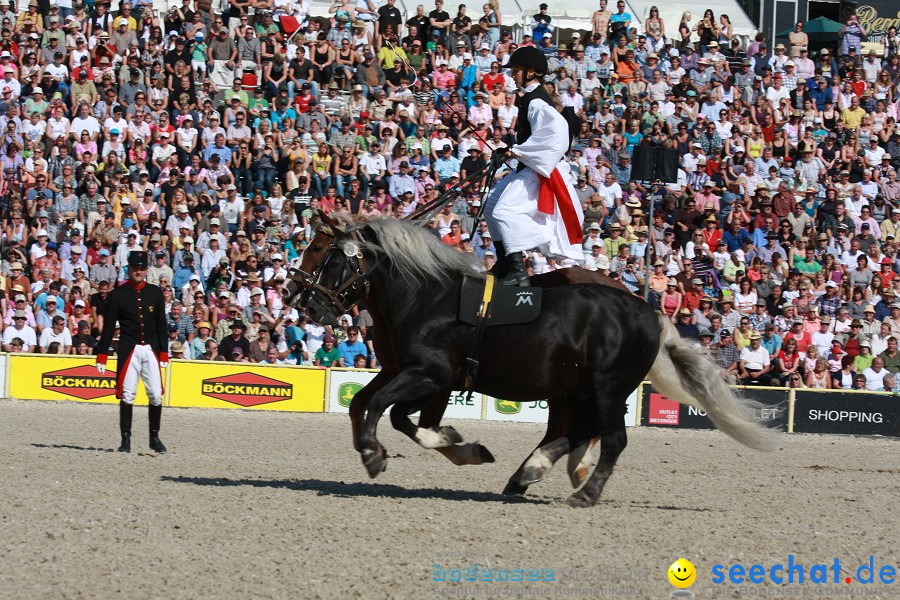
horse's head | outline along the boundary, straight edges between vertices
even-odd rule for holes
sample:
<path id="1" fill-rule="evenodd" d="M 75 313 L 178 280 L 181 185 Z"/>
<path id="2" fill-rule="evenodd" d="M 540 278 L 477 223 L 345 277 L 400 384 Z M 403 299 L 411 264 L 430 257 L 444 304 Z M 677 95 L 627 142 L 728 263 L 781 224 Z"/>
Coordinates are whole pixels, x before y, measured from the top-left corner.
<path id="1" fill-rule="evenodd" d="M 319 213 L 321 223 L 316 229 L 313 238 L 301 254 L 301 260 L 297 268 L 301 273 L 313 273 L 318 265 L 333 242 L 337 234 L 346 230 L 349 223 L 338 222 L 321 211 Z"/>
<path id="2" fill-rule="evenodd" d="M 338 316 L 349 311 L 351 307 L 362 299 L 366 292 L 367 280 L 363 277 L 370 263 L 364 258 L 363 251 L 364 242 L 358 229 L 350 227 L 351 223 L 340 223 L 321 214 L 323 223 L 310 243 L 304 251 L 293 278 L 301 288 L 293 304 L 304 309 L 312 320 L 326 324 L 336 325 Z"/>

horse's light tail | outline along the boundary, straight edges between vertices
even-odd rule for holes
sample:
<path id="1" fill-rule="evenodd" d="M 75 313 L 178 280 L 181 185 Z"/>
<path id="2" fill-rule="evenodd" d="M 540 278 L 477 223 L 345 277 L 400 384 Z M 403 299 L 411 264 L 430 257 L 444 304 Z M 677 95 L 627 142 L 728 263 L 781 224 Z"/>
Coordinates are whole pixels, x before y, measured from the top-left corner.
<path id="1" fill-rule="evenodd" d="M 680 337 L 676 329 L 665 316 L 659 315 L 661 335 L 659 352 L 649 374 L 655 388 L 670 399 L 704 410 L 717 428 L 744 445 L 760 450 L 773 450 L 778 444 L 780 435 L 777 431 L 760 425 L 753 417 L 752 410 L 760 405 L 756 402 L 736 396 L 726 383 L 718 366 L 697 352 L 690 342 Z"/>

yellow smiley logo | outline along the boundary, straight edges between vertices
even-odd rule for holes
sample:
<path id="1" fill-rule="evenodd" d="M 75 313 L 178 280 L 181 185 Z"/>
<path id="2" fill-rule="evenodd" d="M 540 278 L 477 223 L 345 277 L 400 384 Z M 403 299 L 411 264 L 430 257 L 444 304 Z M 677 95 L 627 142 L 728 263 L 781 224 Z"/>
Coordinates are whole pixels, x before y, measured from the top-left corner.
<path id="1" fill-rule="evenodd" d="M 681 557 L 671 565 L 667 572 L 670 583 L 677 588 L 688 588 L 693 584 L 696 578 L 696 568 L 691 562 Z"/>

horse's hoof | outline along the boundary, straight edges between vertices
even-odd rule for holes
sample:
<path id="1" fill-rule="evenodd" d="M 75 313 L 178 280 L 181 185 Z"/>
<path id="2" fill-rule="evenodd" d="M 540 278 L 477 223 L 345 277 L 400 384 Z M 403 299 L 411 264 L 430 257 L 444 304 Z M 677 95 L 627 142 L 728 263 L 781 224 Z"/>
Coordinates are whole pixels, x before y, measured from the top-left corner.
<path id="1" fill-rule="evenodd" d="M 542 480 L 545 474 L 545 469 L 534 467 L 527 467 L 523 470 L 518 482 L 525 487 L 536 483 Z"/>
<path id="2" fill-rule="evenodd" d="M 505 487 L 502 492 L 503 495 L 524 495 L 528 489 L 527 486 L 522 486 L 517 482 L 510 480 Z"/>
<path id="3" fill-rule="evenodd" d="M 446 438 L 452 444 L 464 442 L 462 436 L 456 431 L 454 427 L 450 426 L 442 426 L 439 430 Z"/>
<path id="4" fill-rule="evenodd" d="M 370 477 L 374 478 L 386 470 L 387 456 L 385 448 L 381 448 L 380 452 L 378 451 L 363 451 L 363 463 Z"/>
<path id="5" fill-rule="evenodd" d="M 567 499 L 567 503 L 570 507 L 577 508 L 588 508 L 593 506 L 597 503 L 581 491 L 574 493 Z"/>
<path id="6" fill-rule="evenodd" d="M 476 444 L 476 450 L 480 459 L 482 463 L 494 463 L 495 459 L 491 452 L 487 448 L 480 444 Z"/>

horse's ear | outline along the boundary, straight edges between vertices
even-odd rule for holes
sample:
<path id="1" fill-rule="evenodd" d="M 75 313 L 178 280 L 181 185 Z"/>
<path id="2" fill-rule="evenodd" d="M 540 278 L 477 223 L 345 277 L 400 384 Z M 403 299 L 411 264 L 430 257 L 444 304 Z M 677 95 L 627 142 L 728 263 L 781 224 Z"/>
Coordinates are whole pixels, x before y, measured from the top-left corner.
<path id="1" fill-rule="evenodd" d="M 331 227 L 336 228 L 338 225 L 337 221 L 331 217 L 327 214 L 320 208 L 318 210 L 318 214 L 321 221 L 325 224 Z"/>

